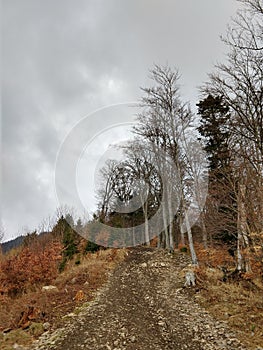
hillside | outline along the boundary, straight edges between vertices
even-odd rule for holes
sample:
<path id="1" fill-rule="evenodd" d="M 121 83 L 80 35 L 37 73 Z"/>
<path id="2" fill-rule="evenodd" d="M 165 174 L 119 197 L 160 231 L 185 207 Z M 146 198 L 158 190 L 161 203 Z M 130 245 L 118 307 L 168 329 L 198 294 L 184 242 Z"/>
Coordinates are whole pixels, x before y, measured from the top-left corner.
<path id="1" fill-rule="evenodd" d="M 236 268 L 236 261 L 228 246 L 222 243 L 205 248 L 196 236 L 194 246 L 199 264 L 193 266 L 189 244 L 175 246 L 173 252 L 157 247 L 158 238 L 151 240 L 151 247 L 141 246 L 123 249 L 111 248 L 107 249 L 78 235 L 62 215 L 50 233 L 38 235 L 34 232 L 25 237 L 21 245 L 0 256 L 0 350 L 32 348 L 32 342 L 41 339 L 35 344 L 37 349 L 76 349 L 83 345 L 88 349 L 151 349 L 190 349 L 237 349 L 262 350 L 263 326 L 263 312 L 261 264 L 251 258 L 251 273 L 239 273 Z M 185 278 L 195 276 L 196 285 L 185 288 Z"/>
<path id="2" fill-rule="evenodd" d="M 21 247 L 24 241 L 27 236 L 30 236 L 30 234 L 26 235 L 21 235 L 15 238 L 2 243 L 1 244 L 1 248 L 3 253 L 5 254 L 14 249 Z M 40 232 L 38 235 L 38 237 L 42 237 L 46 235 L 50 234 L 50 232 Z"/>
<path id="3" fill-rule="evenodd" d="M 23 243 L 24 237 L 25 236 L 18 236 L 16 238 L 2 243 L 1 246 L 2 252 L 5 254 L 11 250 L 11 249 L 18 248 Z"/>
<path id="4" fill-rule="evenodd" d="M 226 349 L 244 350 L 253 347 L 247 347 L 240 342 L 241 332 L 234 332 L 225 322 L 217 320 L 197 304 L 195 297 L 190 295 L 187 288 L 183 288 L 184 282 L 184 273 L 190 262 L 189 256 L 181 253 L 170 255 L 161 250 L 142 248 L 134 248 L 128 252 L 127 258 L 115 270 L 106 286 L 102 289 L 93 302 L 82 308 L 79 316 L 69 315 L 69 320 L 65 327 L 52 334 L 44 335 L 33 349 L 75 350 L 80 348 L 91 349 L 122 349 L 132 350 L 136 349 L 145 350 L 187 349 L 191 350 Z M 197 296 L 199 288 L 195 288 L 194 292 Z"/>

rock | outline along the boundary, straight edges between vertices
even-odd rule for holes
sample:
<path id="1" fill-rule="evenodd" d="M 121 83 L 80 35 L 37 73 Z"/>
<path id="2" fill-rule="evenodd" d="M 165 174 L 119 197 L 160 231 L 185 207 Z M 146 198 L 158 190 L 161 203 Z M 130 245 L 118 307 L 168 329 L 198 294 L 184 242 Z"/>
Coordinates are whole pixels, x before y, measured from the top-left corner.
<path id="1" fill-rule="evenodd" d="M 165 262 L 161 262 L 157 263 L 159 262 L 155 262 L 151 264 L 151 267 L 159 268 L 164 267 L 168 267 L 168 264 L 164 263 Z"/>
<path id="2" fill-rule="evenodd" d="M 76 317 L 77 315 L 76 314 L 72 312 L 73 313 L 70 313 L 62 317 L 63 318 L 72 317 Z"/>
<path id="3" fill-rule="evenodd" d="M 59 291 L 57 287 L 52 285 L 46 285 L 48 286 L 43 286 L 42 289 L 43 292 L 57 292 Z"/>
<path id="4" fill-rule="evenodd" d="M 189 270 L 189 271 L 186 272 L 185 277 L 185 282 L 184 286 L 187 287 L 195 286 L 196 285 L 195 280 L 196 279 L 195 276 L 194 272 Z"/>
<path id="5" fill-rule="evenodd" d="M 162 262 L 160 263 L 160 267 L 167 267 L 167 264 Z"/>
<path id="6" fill-rule="evenodd" d="M 116 347 L 118 346 L 120 341 L 118 340 L 120 339 L 118 339 L 114 341 L 113 345 Z"/>
<path id="7" fill-rule="evenodd" d="M 130 339 L 130 340 L 133 344 L 136 340 L 136 337 L 134 336 L 133 335 Z"/>
<path id="8" fill-rule="evenodd" d="M 44 331 L 47 331 L 51 328 L 51 324 L 49 322 L 45 322 L 43 325 Z"/>
<path id="9" fill-rule="evenodd" d="M 147 267 L 147 263 L 142 263 L 141 266 L 142 268 L 146 268 Z"/>

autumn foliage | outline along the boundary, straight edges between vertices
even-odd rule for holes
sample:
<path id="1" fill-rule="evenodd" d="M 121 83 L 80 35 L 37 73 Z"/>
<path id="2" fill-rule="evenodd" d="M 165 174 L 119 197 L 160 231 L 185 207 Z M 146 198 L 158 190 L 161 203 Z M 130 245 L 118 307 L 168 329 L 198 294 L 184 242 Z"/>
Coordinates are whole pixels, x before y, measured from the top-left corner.
<path id="1" fill-rule="evenodd" d="M 26 235 L 21 246 L 11 250 L 5 254 L 0 254 L 0 330 L 14 330 L 20 328 L 30 333 L 30 328 L 34 322 L 42 324 L 46 322 L 59 325 L 61 321 L 61 316 L 73 310 L 77 303 L 84 302 L 92 299 L 93 292 L 106 281 L 107 272 L 114 267 L 117 262 L 123 259 L 124 254 L 121 250 L 113 249 L 102 249 L 101 245 L 107 243 L 108 237 L 107 232 L 101 232 L 98 238 L 99 245 L 78 235 L 72 224 L 61 215 L 58 219 L 51 232 L 47 232 L 39 235 L 35 232 Z M 46 292 L 43 286 L 53 287 L 53 291 Z"/>
<path id="2" fill-rule="evenodd" d="M 61 258 L 61 254 L 62 246 L 60 242 L 51 240 L 45 244 L 38 242 L 32 243 L 32 245 L 23 247 L 16 252 L 5 257 L 3 257 L 0 263 L 0 291 L 1 295 L 15 296 L 33 288 L 40 284 L 51 282 L 58 274 L 58 263 Z"/>
<path id="3" fill-rule="evenodd" d="M 235 260 L 233 256 L 229 253 L 229 247 L 226 245 L 222 245 L 215 247 L 204 248 L 202 244 L 196 244 L 196 250 L 198 257 L 200 263 L 212 268 L 225 267 L 232 268 L 230 267 L 235 267 Z"/>

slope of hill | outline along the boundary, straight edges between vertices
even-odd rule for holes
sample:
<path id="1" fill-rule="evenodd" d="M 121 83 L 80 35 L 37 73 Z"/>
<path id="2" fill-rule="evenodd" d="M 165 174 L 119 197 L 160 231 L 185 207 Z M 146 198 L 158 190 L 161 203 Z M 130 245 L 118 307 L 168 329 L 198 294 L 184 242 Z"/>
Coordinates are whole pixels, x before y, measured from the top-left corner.
<path id="1" fill-rule="evenodd" d="M 190 264 L 189 257 L 179 252 L 172 256 L 161 250 L 142 248 L 131 249 L 127 258 L 117 268 L 106 285 L 100 292 L 94 302 L 83 308 L 79 316 L 69 315 L 70 320 L 65 327 L 52 334 L 45 335 L 32 349 L 76 350 L 82 348 L 93 350 L 103 349 L 140 350 L 166 350 L 173 349 L 206 350 L 215 349 L 237 350 L 248 349 L 237 339 L 240 335 L 229 328 L 225 322 L 219 322 L 200 306 L 196 302 L 183 287 L 184 283 L 184 275 L 180 272 Z"/>
<path id="2" fill-rule="evenodd" d="M 13 249 L 20 247 L 24 241 L 24 239 L 28 236 L 21 235 L 11 240 L 1 243 L 1 248 L 3 253 L 5 254 L 12 250 Z M 50 233 L 51 232 L 42 232 L 38 234 L 38 237 L 41 237 Z"/>
<path id="3" fill-rule="evenodd" d="M 103 249 L 76 236 L 77 241 L 76 252 L 69 256 L 68 242 L 60 232 L 54 229 L 52 234 L 40 237 L 30 236 L 22 248 L 0 256 L 0 350 L 32 348 L 31 341 L 44 334 L 34 346 L 40 350 L 57 349 L 76 349 L 82 346 L 88 349 L 141 349 L 194 349 L 199 350 L 236 349 L 262 350 L 263 326 L 263 306 L 262 293 L 263 287 L 259 277 L 234 275 L 222 269 L 227 260 L 230 269 L 233 258 L 223 246 L 205 249 L 201 246 L 196 245 L 199 262 L 199 267 L 189 266 L 191 260 L 186 246 L 172 254 L 163 249 L 140 247 L 128 249 Z M 189 270 L 196 274 L 196 286 L 184 288 L 185 277 Z M 246 346 L 241 345 L 241 340 Z"/>
<path id="4" fill-rule="evenodd" d="M 1 244 L 2 252 L 5 254 L 10 251 L 10 250 L 18 247 L 21 246 L 22 243 L 24 239 L 24 236 L 19 236 L 14 239 L 8 241 Z"/>

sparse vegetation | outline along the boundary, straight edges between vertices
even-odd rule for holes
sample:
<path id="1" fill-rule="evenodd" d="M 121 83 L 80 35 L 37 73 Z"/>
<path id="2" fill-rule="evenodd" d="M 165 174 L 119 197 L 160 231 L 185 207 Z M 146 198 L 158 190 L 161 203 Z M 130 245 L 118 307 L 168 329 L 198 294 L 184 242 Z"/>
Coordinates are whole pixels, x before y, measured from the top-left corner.
<path id="1" fill-rule="evenodd" d="M 189 294 L 219 319 L 224 320 L 239 333 L 243 342 L 255 347 L 260 345 L 263 338 L 263 121 L 262 27 L 263 9 L 260 0 L 240 0 L 246 8 L 239 12 L 228 28 L 224 41 L 228 48 L 227 61 L 217 66 L 201 89 L 202 96 L 199 102 L 197 115 L 192 111 L 189 103 L 181 100 L 179 71 L 168 66 L 155 65 L 150 72 L 151 86 L 142 88 L 141 109 L 137 116 L 137 123 L 133 128 L 133 140 L 121 147 L 124 156 L 120 162 L 110 160 L 100 169 L 101 183 L 97 193 L 98 210 L 88 228 L 78 219 L 76 226 L 71 215 L 61 215 L 51 231 L 39 237 L 36 231 L 25 236 L 21 245 L 3 254 L 0 247 L 0 339 L 3 350 L 8 350 L 14 342 L 24 345 L 44 332 L 44 322 L 54 328 L 61 326 L 69 312 L 79 313 L 79 304 L 88 303 L 107 279 L 108 273 L 125 257 L 125 249 L 103 249 L 107 246 L 120 246 L 124 240 L 121 231 L 107 228 L 132 228 L 130 235 L 123 245 L 136 246 L 136 227 L 141 235 L 139 242 L 144 242 L 148 247 L 165 248 L 173 258 L 176 250 L 180 257 L 190 255 L 192 260 L 191 274 L 196 274 L 189 285 Z M 77 232 L 84 233 L 87 228 L 84 240 Z M 0 227 L 0 244 L 3 237 L 3 231 Z"/>
<path id="2" fill-rule="evenodd" d="M 199 260 L 199 266 L 196 270 L 197 278 L 197 292 L 193 295 L 199 303 L 218 319 L 226 321 L 238 333 L 241 340 L 245 344 L 250 348 L 255 348 L 262 345 L 263 329 L 263 301 L 262 297 L 263 291 L 263 283 L 262 278 L 258 272 L 258 266 L 256 260 L 252 265 L 253 274 L 236 274 L 236 268 L 235 259 L 229 254 L 227 246 L 219 246 L 215 248 L 204 249 L 200 244 L 196 249 Z"/>
<path id="3" fill-rule="evenodd" d="M 96 245 L 79 238 L 75 253 L 70 255 L 70 259 L 64 259 L 65 236 L 53 235 L 57 229 L 57 225 L 54 231 L 42 237 L 26 235 L 26 243 L 5 255 L 1 255 L 0 264 L 0 337 L 1 349 L 6 350 L 11 349 L 14 343 L 26 345 L 43 333 L 43 324 L 48 322 L 53 329 L 63 324 L 66 314 L 74 311 L 77 306 L 92 299 L 96 290 L 102 286 L 107 279 L 108 274 L 118 262 L 122 261 L 126 251 L 113 249 L 102 250 Z M 46 291 L 41 288 L 46 285 L 50 285 L 55 288 Z M 62 261 L 64 265 L 62 272 L 61 267 Z"/>

